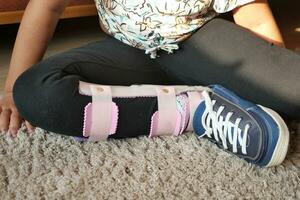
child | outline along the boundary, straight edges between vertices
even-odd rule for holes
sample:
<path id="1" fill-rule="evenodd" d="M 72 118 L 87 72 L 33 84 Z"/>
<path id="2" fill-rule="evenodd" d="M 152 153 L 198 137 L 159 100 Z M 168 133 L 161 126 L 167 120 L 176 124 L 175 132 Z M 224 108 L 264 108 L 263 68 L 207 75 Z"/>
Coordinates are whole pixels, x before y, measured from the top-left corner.
<path id="1" fill-rule="evenodd" d="M 58 133 L 97 141 L 109 138 L 122 138 L 146 135 L 152 137 L 162 135 L 178 135 L 189 130 L 216 143 L 219 147 L 240 157 L 251 163 L 263 166 L 279 165 L 285 158 L 289 141 L 289 132 L 283 120 L 275 111 L 257 104 L 269 107 L 288 117 L 299 118 L 300 113 L 299 70 L 300 56 L 283 48 L 284 44 L 266 0 L 136 0 L 129 1 L 95 0 L 102 28 L 109 36 L 102 40 L 55 55 L 40 62 L 60 16 L 69 0 L 40 1 L 31 0 L 26 9 L 15 44 L 5 89 L 5 95 L 1 102 L 0 128 L 15 137 L 22 121 L 26 119 L 26 126 L 31 129 L 35 126 Z M 212 19 L 219 13 L 232 11 L 237 25 L 220 19 Z M 244 100 L 222 86 L 213 84 L 221 84 L 254 103 Z M 198 85 L 210 85 L 205 88 Z"/>

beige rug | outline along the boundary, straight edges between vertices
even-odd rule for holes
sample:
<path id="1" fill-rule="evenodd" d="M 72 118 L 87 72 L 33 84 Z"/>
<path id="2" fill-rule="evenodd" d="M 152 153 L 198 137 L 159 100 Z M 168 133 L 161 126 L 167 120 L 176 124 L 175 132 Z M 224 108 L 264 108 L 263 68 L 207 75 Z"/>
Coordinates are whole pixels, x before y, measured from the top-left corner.
<path id="1" fill-rule="evenodd" d="M 47 134 L 39 128 L 32 136 L 27 136 L 23 129 L 16 140 L 0 134 L 0 199 L 101 199 L 244 199 L 300 199 L 300 137 L 299 122 L 288 125 L 293 129 L 291 137 L 291 145 L 289 154 L 283 165 L 277 167 L 261 169 L 250 165 L 222 151 L 205 140 L 199 140 L 192 132 L 176 138 L 166 137 L 151 139 L 146 137 L 97 143 L 78 143 L 74 139 L 53 134 Z"/>

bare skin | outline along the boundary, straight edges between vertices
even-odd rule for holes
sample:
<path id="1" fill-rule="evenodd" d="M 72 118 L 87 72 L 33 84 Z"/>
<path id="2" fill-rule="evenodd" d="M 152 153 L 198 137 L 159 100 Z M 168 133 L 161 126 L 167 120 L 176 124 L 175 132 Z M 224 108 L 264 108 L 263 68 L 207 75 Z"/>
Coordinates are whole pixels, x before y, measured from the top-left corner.
<path id="1" fill-rule="evenodd" d="M 248 4 L 235 9 L 233 12 L 233 16 L 236 24 L 237 24 L 245 28 L 254 33 L 260 37 L 266 40 L 279 46 L 285 47 L 284 46 L 284 44 L 282 36 L 273 15 L 269 6 L 267 0 L 256 0 L 255 2 L 251 3 Z"/>
<path id="2" fill-rule="evenodd" d="M 53 0 L 49 1 L 45 0 L 31 0 L 28 5 L 25 11 L 24 16 L 20 25 L 18 33 L 13 51 L 8 74 L 4 90 L 4 95 L 0 102 L 0 132 L 6 132 L 14 137 L 17 135 L 17 132 L 20 127 L 23 120 L 16 108 L 12 96 L 12 91 L 13 85 L 18 76 L 30 67 L 41 60 L 46 50 L 48 43 L 52 37 L 56 26 L 60 16 L 69 1 L 70 0 Z M 26 121 L 26 128 L 31 132 L 34 128 Z M 27 46 L 31 46 L 30 51 L 29 52 Z"/>
<path id="3" fill-rule="evenodd" d="M 24 120 L 17 110 L 12 97 L 12 90 L 14 83 L 18 76 L 33 65 L 41 60 L 53 35 L 55 29 L 60 16 L 69 2 L 71 0 L 53 0 L 49 1 L 45 0 L 31 0 L 26 9 L 19 29 L 10 63 L 8 76 L 6 82 L 4 90 L 4 95 L 0 102 L 0 132 L 6 132 L 13 137 L 17 137 L 17 132 Z M 266 40 L 280 46 L 284 46 L 281 34 L 266 0 L 257 0 L 254 2 L 237 8 L 233 11 L 235 23 L 251 31 Z M 25 124 L 30 133 L 35 128 L 30 123 L 25 120 Z M 26 48 L 29 46 L 31 47 L 30 51 Z"/>

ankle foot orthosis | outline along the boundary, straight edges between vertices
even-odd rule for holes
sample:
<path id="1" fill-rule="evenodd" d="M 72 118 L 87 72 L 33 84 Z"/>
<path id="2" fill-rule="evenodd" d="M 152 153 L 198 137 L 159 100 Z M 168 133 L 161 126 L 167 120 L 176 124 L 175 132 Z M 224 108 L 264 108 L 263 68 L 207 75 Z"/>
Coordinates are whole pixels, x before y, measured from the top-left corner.
<path id="1" fill-rule="evenodd" d="M 142 85 L 120 86 L 113 86 L 94 84 L 81 81 L 79 83 L 79 93 L 83 95 L 92 96 L 92 102 L 85 106 L 83 133 L 83 137 L 88 137 L 90 141 L 95 141 L 104 140 L 116 132 L 118 121 L 118 106 L 111 100 L 114 98 L 127 98 L 150 97 L 157 97 L 158 109 L 152 116 L 151 121 L 151 128 L 149 131 L 149 137 L 152 137 L 164 135 L 171 135 L 176 136 L 186 131 L 193 131 L 192 122 L 193 116 L 198 105 L 204 100 L 201 92 L 205 90 L 211 90 L 207 87 L 197 86 L 186 86 Z"/>

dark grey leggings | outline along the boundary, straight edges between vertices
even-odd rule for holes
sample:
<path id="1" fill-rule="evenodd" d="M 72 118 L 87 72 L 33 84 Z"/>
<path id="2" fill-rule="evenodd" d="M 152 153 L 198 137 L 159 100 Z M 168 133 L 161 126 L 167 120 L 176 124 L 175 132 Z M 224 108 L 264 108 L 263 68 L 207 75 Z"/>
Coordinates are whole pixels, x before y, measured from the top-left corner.
<path id="1" fill-rule="evenodd" d="M 169 84 L 200 85 L 221 84 L 246 99 L 271 108 L 291 118 L 299 118 L 300 114 L 300 56 L 293 52 L 273 45 L 257 37 L 253 34 L 230 22 L 220 19 L 214 19 L 208 23 L 187 40 L 180 44 L 180 49 L 173 54 L 168 54 L 164 52 L 159 52 L 160 57 L 154 60 L 145 55 L 143 51 L 129 46 L 109 37 L 99 41 L 52 56 L 33 66 L 21 75 L 15 83 L 13 92 L 16 105 L 22 116 L 34 125 L 57 133 L 76 136 L 82 136 L 83 116 L 84 106 L 91 101 L 91 97 L 80 95 L 78 91 L 78 84 L 80 80 L 92 83 L 115 85 L 148 84 Z M 120 115 L 117 133 L 110 137 L 114 138 L 132 137 L 149 133 L 150 117 L 157 108 L 156 98 L 138 98 L 136 99 L 113 99 L 119 107 Z"/>

